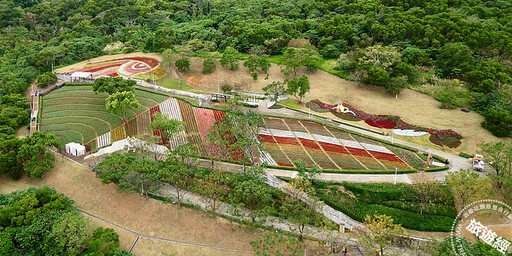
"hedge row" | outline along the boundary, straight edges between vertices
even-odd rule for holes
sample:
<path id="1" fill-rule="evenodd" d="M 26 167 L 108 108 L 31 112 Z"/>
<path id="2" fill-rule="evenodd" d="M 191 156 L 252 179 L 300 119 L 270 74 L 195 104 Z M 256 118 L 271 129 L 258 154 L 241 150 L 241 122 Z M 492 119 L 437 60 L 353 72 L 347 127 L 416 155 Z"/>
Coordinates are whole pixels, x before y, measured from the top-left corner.
<path id="1" fill-rule="evenodd" d="M 453 220 L 456 215 L 456 210 L 453 204 L 453 196 L 447 188 L 443 186 L 438 186 L 432 197 L 437 200 L 426 206 L 422 215 L 419 214 L 420 204 L 418 201 L 418 192 L 414 189 L 414 185 L 400 184 L 395 185 L 385 184 L 380 184 L 342 183 L 346 190 L 351 191 L 355 196 L 349 196 L 337 187 L 329 187 L 330 183 L 315 181 L 313 183 L 317 196 L 328 205 L 359 221 L 363 221 L 367 215 L 385 214 L 393 218 L 395 222 L 400 224 L 404 227 L 424 231 L 441 231 L 445 232 L 450 230 Z"/>
<path id="2" fill-rule="evenodd" d="M 461 157 L 468 158 L 472 158 L 473 156 L 469 154 L 462 152 L 461 151 L 458 155 Z"/>
<path id="3" fill-rule="evenodd" d="M 439 162 L 447 164 L 449 163 L 448 159 L 442 157 L 434 154 L 432 154 L 432 158 L 438 161 Z M 427 156 L 430 154 L 427 152 L 423 152 L 423 155 Z"/>
<path id="4" fill-rule="evenodd" d="M 446 166 L 437 167 L 433 167 L 422 170 L 425 172 L 434 172 L 448 170 L 450 168 L 449 165 L 444 165 Z"/>

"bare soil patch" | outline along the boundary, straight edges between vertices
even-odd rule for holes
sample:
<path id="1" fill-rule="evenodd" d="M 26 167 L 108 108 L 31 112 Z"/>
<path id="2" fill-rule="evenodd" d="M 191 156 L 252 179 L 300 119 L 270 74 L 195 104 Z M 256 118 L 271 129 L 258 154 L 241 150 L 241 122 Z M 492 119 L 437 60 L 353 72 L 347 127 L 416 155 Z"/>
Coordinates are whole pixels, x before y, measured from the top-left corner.
<path id="1" fill-rule="evenodd" d="M 372 114 L 389 115 L 397 115 L 402 117 L 404 121 L 408 123 L 436 129 L 451 129 L 461 134 L 464 138 L 463 143 L 456 150 L 470 153 L 475 152 L 479 143 L 501 141 L 488 131 L 481 127 L 481 122 L 485 119 L 475 112 L 465 113 L 458 109 L 448 110 L 439 108 L 439 102 L 427 95 L 407 89 L 397 98 L 388 94 L 380 87 L 363 85 L 357 82 L 348 81 L 320 70 L 308 75 L 311 86 L 311 92 L 304 98 L 305 102 L 316 98 L 331 104 L 341 102 L 347 102 L 355 107 Z M 281 68 L 273 63 L 269 71 L 269 77 L 266 81 L 262 73 L 256 81 L 251 78 L 248 69 L 241 64 L 239 70 L 233 71 L 223 67 L 217 62 L 217 68 L 213 73 L 206 76 L 200 73 L 202 69 L 202 61 L 197 58 L 191 58 L 191 71 L 186 74 L 186 81 L 193 81 L 190 85 L 204 91 L 216 91 L 219 84 L 239 85 L 241 90 L 262 93 L 262 88 L 273 81 L 282 81 L 288 78 L 280 72 Z M 303 75 L 305 70 L 301 70 L 297 75 Z"/>
<path id="2" fill-rule="evenodd" d="M 257 238 L 258 230 L 249 230 L 237 224 L 233 224 L 219 217 L 213 217 L 195 210 L 185 208 L 178 210 L 176 205 L 168 204 L 152 199 L 142 197 L 137 194 L 131 194 L 118 191 L 115 184 L 103 184 L 88 167 L 76 164 L 56 155 L 55 167 L 40 180 L 25 178 L 15 181 L 1 177 L 0 182 L 0 193 L 8 193 L 17 190 L 48 185 L 75 201 L 75 206 L 83 210 L 145 235 L 154 236 L 177 240 L 209 245 L 247 250 L 253 250 L 249 243 Z M 120 232 L 121 243 L 124 249 L 129 249 L 125 247 L 133 242 L 134 237 L 130 233 Z M 164 255 L 164 253 L 159 254 L 158 249 L 147 245 L 146 249 L 137 249 L 138 255 Z M 102 226 L 109 226 L 105 222 Z"/>

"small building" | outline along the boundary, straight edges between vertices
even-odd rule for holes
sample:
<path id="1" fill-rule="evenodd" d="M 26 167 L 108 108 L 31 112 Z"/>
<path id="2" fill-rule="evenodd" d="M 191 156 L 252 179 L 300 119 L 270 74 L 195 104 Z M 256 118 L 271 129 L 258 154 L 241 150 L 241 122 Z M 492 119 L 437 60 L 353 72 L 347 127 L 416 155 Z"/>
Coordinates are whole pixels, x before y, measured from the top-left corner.
<path id="1" fill-rule="evenodd" d="M 78 143 L 72 142 L 67 144 L 66 143 L 65 148 L 66 152 L 72 155 L 76 156 L 80 156 L 85 155 L 86 151 L 86 147 Z"/>
<path id="2" fill-rule="evenodd" d="M 230 99 L 234 98 L 235 97 L 234 95 L 218 93 L 212 93 L 211 96 L 211 101 L 222 102 L 226 102 Z"/>
<path id="3" fill-rule="evenodd" d="M 92 81 L 93 79 L 93 74 L 90 72 L 79 72 L 79 71 L 71 74 L 71 82 L 77 82 Z"/>

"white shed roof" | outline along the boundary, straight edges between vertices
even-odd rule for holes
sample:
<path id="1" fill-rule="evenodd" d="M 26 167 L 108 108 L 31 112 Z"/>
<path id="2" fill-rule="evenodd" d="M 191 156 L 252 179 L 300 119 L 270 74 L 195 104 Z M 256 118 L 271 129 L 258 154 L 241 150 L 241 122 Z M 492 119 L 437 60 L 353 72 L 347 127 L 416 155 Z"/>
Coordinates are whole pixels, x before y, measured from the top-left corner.
<path id="1" fill-rule="evenodd" d="M 92 77 L 93 74 L 90 72 L 75 72 L 71 74 L 71 77 L 74 78 L 88 78 Z"/>
<path id="2" fill-rule="evenodd" d="M 72 142 L 68 143 L 64 146 L 71 148 L 81 150 L 85 150 L 85 146 L 82 145 L 78 143 Z"/>

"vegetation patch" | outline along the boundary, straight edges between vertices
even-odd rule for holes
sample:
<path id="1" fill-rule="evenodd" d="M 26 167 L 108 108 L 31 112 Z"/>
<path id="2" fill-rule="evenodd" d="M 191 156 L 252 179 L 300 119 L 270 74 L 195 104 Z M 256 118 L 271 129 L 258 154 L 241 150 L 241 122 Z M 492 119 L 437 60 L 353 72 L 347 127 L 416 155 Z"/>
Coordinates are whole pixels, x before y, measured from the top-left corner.
<path id="1" fill-rule="evenodd" d="M 453 195 L 447 187 L 440 184 L 417 184 L 413 185 L 403 184 L 386 184 L 338 183 L 329 183 L 317 181 L 313 181 L 316 196 L 325 203 L 357 220 L 362 222 L 368 214 L 370 216 L 384 214 L 392 217 L 395 222 L 407 228 L 423 231 L 434 231 L 449 232 L 452 223 L 457 214 L 454 204 L 454 200 Z M 344 188 L 340 190 L 340 185 Z"/>

